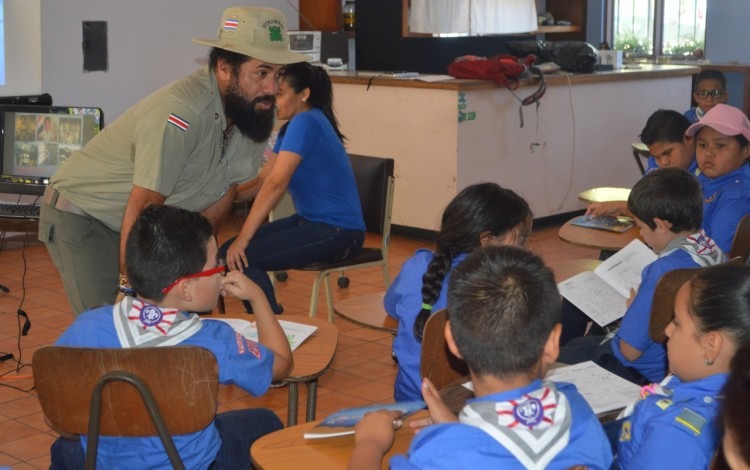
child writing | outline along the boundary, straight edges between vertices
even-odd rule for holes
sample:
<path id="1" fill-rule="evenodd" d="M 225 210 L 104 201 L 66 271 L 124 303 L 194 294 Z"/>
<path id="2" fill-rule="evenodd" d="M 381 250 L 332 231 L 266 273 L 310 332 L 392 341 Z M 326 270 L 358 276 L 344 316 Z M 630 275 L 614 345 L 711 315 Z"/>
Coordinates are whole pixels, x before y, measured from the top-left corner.
<path id="1" fill-rule="evenodd" d="M 171 206 L 149 206 L 139 215 L 129 234 L 126 244 L 126 263 L 132 286 L 138 297 L 128 296 L 115 305 L 95 308 L 78 317 L 55 343 L 61 346 L 116 348 L 144 347 L 197 346 L 210 350 L 217 358 L 220 384 L 234 384 L 256 396 L 264 394 L 272 381 L 284 378 L 292 370 L 293 360 L 288 341 L 260 288 L 239 272 L 232 272 L 223 277 L 227 267 L 217 257 L 217 245 L 210 222 L 200 214 Z M 174 443 L 187 468 L 250 468 L 249 449 L 254 440 L 284 426 L 272 411 L 264 409 L 245 409 L 216 414 L 215 422 L 197 433 L 174 436 Z M 135 468 L 168 469 L 171 465 L 158 437 L 105 437 L 100 438 L 97 462 L 101 468 Z M 219 293 L 247 300 L 254 306 L 260 345 L 235 333 L 225 322 L 201 321 L 196 313 L 214 309 Z M 51 449 L 52 469 L 84 468 L 86 439 L 83 435 L 80 442 L 62 439 L 56 440 Z"/>
<path id="2" fill-rule="evenodd" d="M 677 111 L 660 109 L 650 116 L 639 137 L 642 143 L 648 147 L 650 155 L 648 161 L 646 174 L 658 168 L 678 167 L 683 169 L 695 175 L 699 173 L 695 159 L 695 143 L 693 139 L 686 138 L 685 134 L 691 123 L 688 119 Z M 606 215 L 616 216 L 621 215 L 630 216 L 626 201 L 609 201 L 611 202 L 592 203 L 587 208 L 586 214 L 595 217 Z"/>
<path id="3" fill-rule="evenodd" d="M 717 264 L 724 261 L 724 254 L 700 227 L 703 208 L 701 191 L 697 181 L 692 175 L 678 168 L 666 168 L 653 171 L 646 175 L 633 187 L 628 200 L 628 207 L 643 240 L 659 257 L 643 269 L 637 294 L 632 291 L 620 328 L 614 337 L 592 336 L 576 338 L 561 349 L 560 361 L 567 364 L 574 364 L 590 360 L 634 383 L 660 382 L 666 374 L 666 352 L 663 344 L 654 342 L 649 335 L 649 322 L 655 287 L 663 274 L 674 269 L 700 267 Z M 564 317 L 563 328 L 581 323 Z M 566 313 L 571 314 L 574 310 L 566 308 Z"/>
<path id="4" fill-rule="evenodd" d="M 727 467 L 733 470 L 744 470 L 750 468 L 750 423 L 747 418 L 750 414 L 750 343 L 745 343 L 735 354 L 730 366 L 730 374 L 723 391 L 724 399 L 722 413 L 722 419 L 724 427 L 723 448 L 723 456 Z M 746 310 L 750 310 L 750 289 L 745 289 L 745 295 L 740 301 Z"/>
<path id="5" fill-rule="evenodd" d="M 750 267 L 724 264 L 701 270 L 678 291 L 675 301 L 675 317 L 666 329 L 669 367 L 672 373 L 661 385 L 647 388 L 652 393 L 636 404 L 632 414 L 624 421 L 618 444 L 618 462 L 622 469 L 658 468 L 707 469 L 720 440 L 721 432 L 715 421 L 718 416 L 722 392 L 735 350 L 750 339 Z M 747 416 L 741 416 L 742 424 L 746 426 Z"/>
<path id="6" fill-rule="evenodd" d="M 532 225 L 532 214 L 526 201 L 512 191 L 493 183 L 483 183 L 470 186 L 459 193 L 447 206 L 442 216 L 441 229 L 437 236 L 435 253 L 422 249 L 404 263 L 399 274 L 387 291 L 384 300 L 385 312 L 399 321 L 398 330 L 393 345 L 399 368 L 394 387 L 394 396 L 397 401 L 421 400 L 420 376 L 421 337 L 424 325 L 431 312 L 445 308 L 448 279 L 452 269 L 474 249 L 490 245 L 507 244 L 525 246 Z"/>
<path id="7" fill-rule="evenodd" d="M 686 111 L 683 115 L 692 123 L 696 123 L 709 111 L 717 104 L 726 104 L 728 99 L 728 94 L 726 90 L 726 79 L 724 75 L 721 71 L 714 69 L 705 69 L 698 74 L 695 80 L 695 89 L 693 93 L 693 98 L 697 104 L 697 106 Z"/>
<path id="8" fill-rule="evenodd" d="M 695 136 L 696 146 L 696 159 L 701 172 L 698 179 L 703 191 L 704 203 L 703 228 L 723 251 L 729 252 L 737 226 L 744 215 L 750 213 L 750 168 L 747 163 L 750 156 L 750 122 L 741 110 L 725 104 L 717 104 L 697 123 L 690 126 L 685 135 L 690 137 Z"/>
<path id="9" fill-rule="evenodd" d="M 428 379 L 423 380 L 422 391 L 429 408 L 430 418 L 421 422 L 411 422 L 412 427 L 434 424 L 421 429 L 412 442 L 407 456 L 397 456 L 390 460 L 390 469 L 413 468 L 445 469 L 466 468 L 486 469 L 499 468 L 565 469 L 580 465 L 590 469 L 608 469 L 612 460 L 611 450 L 600 424 L 589 406 L 573 385 L 543 380 L 548 368 L 557 358 L 560 329 L 560 298 L 553 275 L 538 256 L 515 246 L 495 246 L 474 252 L 453 271 L 448 294 L 448 323 L 445 329 L 446 342 L 452 353 L 464 359 L 468 365 L 476 397 L 468 401 L 458 417 L 449 411 Z M 392 421 L 399 417 L 397 412 L 382 411 L 366 415 L 355 427 L 355 447 L 349 465 L 350 469 L 380 468 L 382 458 L 392 444 L 394 433 Z"/>

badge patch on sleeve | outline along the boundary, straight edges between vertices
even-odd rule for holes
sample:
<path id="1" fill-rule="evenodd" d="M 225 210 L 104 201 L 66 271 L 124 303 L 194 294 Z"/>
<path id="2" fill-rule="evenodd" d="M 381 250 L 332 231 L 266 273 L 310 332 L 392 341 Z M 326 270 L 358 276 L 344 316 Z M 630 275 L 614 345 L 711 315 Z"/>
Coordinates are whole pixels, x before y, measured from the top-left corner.
<path id="1" fill-rule="evenodd" d="M 627 442 L 631 440 L 631 424 L 630 420 L 628 420 L 623 423 L 621 430 L 621 433 L 619 439 L 620 442 Z"/>
<path id="2" fill-rule="evenodd" d="M 190 123 L 173 113 L 168 116 L 167 122 L 172 125 L 184 132 L 188 130 L 190 126 Z"/>
<path id="3" fill-rule="evenodd" d="M 224 22 L 224 29 L 227 30 L 236 30 L 238 29 L 239 21 L 236 19 L 225 19 Z"/>
<path id="4" fill-rule="evenodd" d="M 235 333 L 235 337 L 239 354 L 244 354 L 246 351 L 258 358 L 262 357 L 261 356 L 259 345 L 255 342 L 246 338 L 240 333 Z"/>

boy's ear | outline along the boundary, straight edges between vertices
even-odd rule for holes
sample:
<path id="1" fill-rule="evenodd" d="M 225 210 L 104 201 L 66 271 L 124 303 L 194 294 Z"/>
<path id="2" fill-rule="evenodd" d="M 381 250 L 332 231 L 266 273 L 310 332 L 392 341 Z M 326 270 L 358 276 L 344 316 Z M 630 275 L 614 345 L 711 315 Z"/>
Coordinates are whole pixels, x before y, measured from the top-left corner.
<path id="1" fill-rule="evenodd" d="M 660 234 L 666 234 L 671 231 L 672 225 L 672 223 L 668 221 L 662 219 L 656 218 L 654 218 L 653 221 L 656 227 L 655 231 L 659 233 Z"/>
<path id="2" fill-rule="evenodd" d="M 562 327 L 561 323 L 557 323 L 550 333 L 545 344 L 543 351 L 542 350 L 541 362 L 543 370 L 547 370 L 547 367 L 557 361 L 560 349 L 559 342 L 562 330 Z"/>
<path id="3" fill-rule="evenodd" d="M 454 355 L 460 359 L 463 359 L 457 347 L 453 337 L 452 332 L 449 321 L 447 321 L 444 328 L 444 334 L 448 348 L 451 352 Z"/>

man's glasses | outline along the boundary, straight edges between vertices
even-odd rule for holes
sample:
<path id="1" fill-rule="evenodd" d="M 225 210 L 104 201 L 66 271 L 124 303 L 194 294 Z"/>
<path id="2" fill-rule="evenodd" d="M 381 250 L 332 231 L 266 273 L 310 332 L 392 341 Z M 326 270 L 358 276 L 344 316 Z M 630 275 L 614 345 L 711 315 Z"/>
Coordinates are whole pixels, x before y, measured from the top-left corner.
<path id="1" fill-rule="evenodd" d="M 720 98 L 726 93 L 722 90 L 718 89 L 713 89 L 715 90 L 700 90 L 696 92 L 697 96 L 704 99 L 710 97 L 716 98 Z"/>
<path id="2" fill-rule="evenodd" d="M 162 294 L 166 294 L 172 289 L 180 282 L 183 280 L 192 278 L 209 277 L 215 274 L 220 274 L 223 276 L 227 273 L 228 269 L 225 259 L 219 258 L 217 261 L 217 266 L 213 268 L 196 273 L 183 276 L 177 279 L 168 286 L 161 290 Z"/>

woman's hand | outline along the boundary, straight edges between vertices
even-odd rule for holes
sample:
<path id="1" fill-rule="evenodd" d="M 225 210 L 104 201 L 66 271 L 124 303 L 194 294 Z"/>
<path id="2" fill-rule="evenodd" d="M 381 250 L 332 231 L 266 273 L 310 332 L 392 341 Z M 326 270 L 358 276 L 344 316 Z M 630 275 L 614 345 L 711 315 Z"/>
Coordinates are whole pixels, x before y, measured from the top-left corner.
<path id="1" fill-rule="evenodd" d="M 230 245 L 227 251 L 226 258 L 227 266 L 234 271 L 243 271 L 249 264 L 246 257 L 245 251 L 249 243 L 249 240 L 245 240 L 237 237 Z"/>

